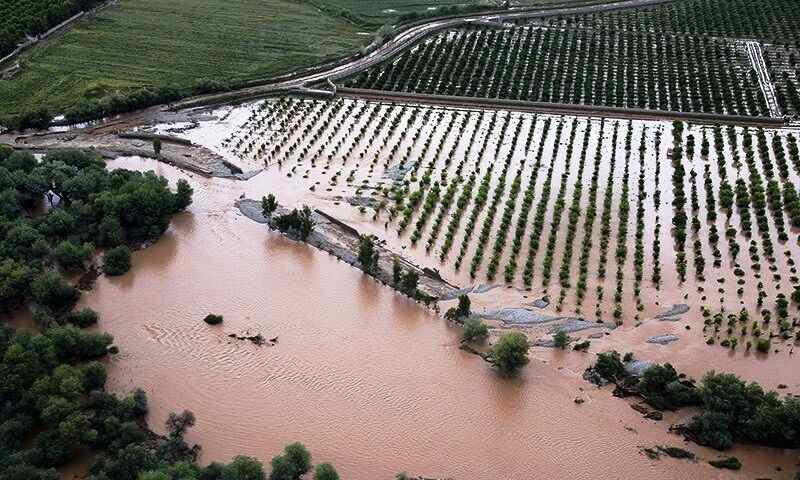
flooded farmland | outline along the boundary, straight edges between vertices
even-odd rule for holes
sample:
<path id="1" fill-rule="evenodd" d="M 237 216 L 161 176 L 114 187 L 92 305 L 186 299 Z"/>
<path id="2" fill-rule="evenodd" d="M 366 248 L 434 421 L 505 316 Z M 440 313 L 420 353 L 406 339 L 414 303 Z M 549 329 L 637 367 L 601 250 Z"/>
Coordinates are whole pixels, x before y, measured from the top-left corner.
<path id="1" fill-rule="evenodd" d="M 131 158 L 110 162 L 111 168 L 151 169 L 171 179 L 188 178 L 195 190 L 195 201 L 188 213 L 175 219 L 169 231 L 157 244 L 134 255 L 135 270 L 120 279 L 101 279 L 83 302 L 101 312 L 100 328 L 118 337 L 121 352 L 110 365 L 110 387 L 121 392 L 142 385 L 151 399 L 150 423 L 157 429 L 169 412 L 189 408 L 199 419 L 188 439 L 203 445 L 201 461 L 228 460 L 235 454 L 250 454 L 266 462 L 287 442 L 301 440 L 314 452 L 315 461 L 333 461 L 344 478 L 388 478 L 399 471 L 437 478 L 689 478 L 730 478 L 701 461 L 651 460 L 639 451 L 644 447 L 679 445 L 696 452 L 701 460 L 717 458 L 717 452 L 688 443 L 666 429 L 692 412 L 667 413 L 663 423 L 646 420 L 606 389 L 597 389 L 580 377 L 594 355 L 533 348 L 533 360 L 519 378 L 502 378 L 479 358 L 458 349 L 459 332 L 430 311 L 378 284 L 356 269 L 314 249 L 272 233 L 238 213 L 232 203 L 242 195 L 256 198 L 265 191 L 277 191 L 283 177 L 263 173 L 246 182 L 196 177 L 150 160 Z M 639 342 L 644 330 L 629 325 L 593 345 L 592 352 L 614 347 L 656 360 L 669 360 L 695 376 L 710 367 L 733 371 L 771 387 L 780 380 L 796 391 L 800 377 L 771 361 L 736 357 L 719 350 L 711 357 L 700 335 L 663 348 Z M 742 478 L 789 478 L 797 459 L 793 452 L 738 446 L 731 452 L 743 460 Z M 249 333 L 277 339 L 275 345 L 261 347 L 229 338 L 228 333 Z M 209 311 L 225 315 L 225 324 L 212 328 L 201 321 Z"/>

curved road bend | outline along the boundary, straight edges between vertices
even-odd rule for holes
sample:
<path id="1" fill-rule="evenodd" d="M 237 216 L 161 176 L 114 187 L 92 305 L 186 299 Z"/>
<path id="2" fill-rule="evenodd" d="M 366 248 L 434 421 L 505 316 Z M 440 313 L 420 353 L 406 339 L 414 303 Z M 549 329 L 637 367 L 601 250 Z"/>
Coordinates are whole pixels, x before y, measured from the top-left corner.
<path id="1" fill-rule="evenodd" d="M 513 11 L 468 15 L 433 20 L 404 30 L 389 41 L 368 54 L 354 59 L 349 62 L 288 80 L 216 94 L 205 95 L 192 98 L 173 104 L 173 109 L 180 109 L 222 103 L 229 101 L 255 98 L 259 96 L 299 87 L 328 79 L 335 80 L 340 79 L 384 61 L 436 31 L 470 24 L 476 22 L 492 22 L 528 18 L 541 18 L 564 15 L 596 13 L 631 8 L 642 7 L 672 2 L 675 0 L 626 0 L 602 4 L 541 10 L 533 10 L 529 9 Z"/>

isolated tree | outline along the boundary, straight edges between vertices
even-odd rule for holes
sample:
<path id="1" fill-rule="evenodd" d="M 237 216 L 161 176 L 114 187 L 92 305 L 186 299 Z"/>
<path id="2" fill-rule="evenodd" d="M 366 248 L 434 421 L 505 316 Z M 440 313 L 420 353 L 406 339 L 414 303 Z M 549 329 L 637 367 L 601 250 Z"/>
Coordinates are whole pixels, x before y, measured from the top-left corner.
<path id="1" fill-rule="evenodd" d="M 311 455 L 302 443 L 296 442 L 285 446 L 283 455 L 276 456 L 271 460 L 272 471 L 270 475 L 270 480 L 298 480 L 311 469 Z"/>
<path id="2" fill-rule="evenodd" d="M 506 374 L 513 374 L 529 362 L 528 356 L 529 346 L 528 340 L 526 336 L 519 332 L 508 332 L 502 336 L 492 348 L 490 354 L 490 358 L 493 364 L 502 372 Z"/>
<path id="3" fill-rule="evenodd" d="M 154 153 L 156 158 L 160 158 L 161 151 L 162 147 L 162 143 L 160 138 L 154 138 L 152 144 Z"/>
<path id="4" fill-rule="evenodd" d="M 458 300 L 459 300 L 457 307 L 452 307 L 446 312 L 445 317 L 447 320 L 459 322 L 471 314 L 471 301 L 467 295 L 464 294 L 459 296 Z"/>
<path id="5" fill-rule="evenodd" d="M 392 273 L 393 277 L 393 282 L 395 285 L 399 285 L 402 278 L 403 271 L 402 270 L 402 265 L 398 257 L 394 255 L 393 260 L 393 269 Z M 797 301 L 800 302 L 800 300 Z"/>
<path id="6" fill-rule="evenodd" d="M 220 477 L 201 477 L 204 478 L 219 478 L 219 480 L 265 480 L 265 475 L 262 464 L 258 460 L 245 456 L 237 456 L 228 464 L 221 467 Z"/>
<path id="7" fill-rule="evenodd" d="M 371 235 L 361 235 L 359 239 L 359 247 L 358 260 L 365 272 L 371 273 L 378 267 L 378 262 L 379 254 L 375 247 L 375 237 Z"/>

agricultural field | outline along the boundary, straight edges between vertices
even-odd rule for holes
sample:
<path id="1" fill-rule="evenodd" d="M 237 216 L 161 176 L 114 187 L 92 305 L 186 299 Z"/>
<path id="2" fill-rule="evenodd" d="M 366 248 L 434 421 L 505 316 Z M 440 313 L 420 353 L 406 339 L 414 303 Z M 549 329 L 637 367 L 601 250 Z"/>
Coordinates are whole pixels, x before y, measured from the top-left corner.
<path id="1" fill-rule="evenodd" d="M 678 0 L 656 6 L 566 17 L 551 20 L 550 24 L 555 24 L 629 31 L 648 31 L 683 35 L 706 36 L 758 40 L 763 42 L 798 46 L 800 34 L 796 26 L 800 20 L 800 3 L 793 0 Z"/>
<path id="2" fill-rule="evenodd" d="M 765 116 L 769 113 L 756 76 L 744 45 L 717 39 L 656 33 L 530 26 L 503 29 L 469 28 L 444 31 L 394 59 L 351 78 L 346 84 L 354 87 L 393 91 L 633 108 L 669 111 Z"/>
<path id="3" fill-rule="evenodd" d="M 10 80 L 0 80 L 0 114 L 16 113 L 31 107 L 48 107 L 57 112 L 79 104 L 141 89 L 191 84 L 201 79 L 225 83 L 233 83 L 268 77 L 317 64 L 329 59 L 351 53 L 372 40 L 373 35 L 340 18 L 327 16 L 311 5 L 288 0 L 243 0 L 232 3 L 220 0 L 181 0 L 166 2 L 155 0 L 121 0 L 118 5 L 106 9 L 96 16 L 82 21 L 62 37 L 24 55 L 21 70 Z"/>
<path id="4" fill-rule="evenodd" d="M 551 18 L 547 23 L 554 27 L 582 28 L 632 32 L 652 32 L 706 39 L 725 39 L 740 46 L 742 41 L 757 41 L 763 49 L 771 80 L 775 85 L 779 104 L 784 113 L 791 116 L 798 116 L 800 104 L 797 98 L 798 78 L 795 70 L 797 50 L 800 46 L 800 31 L 796 28 L 800 20 L 800 3 L 790 0 L 682 0 L 656 6 L 612 12 Z"/>
<path id="5" fill-rule="evenodd" d="M 800 94 L 797 89 L 800 84 L 800 49 L 793 47 L 788 47 L 776 45 L 769 45 L 764 48 L 765 63 L 769 69 L 770 75 L 776 87 L 777 100 L 782 110 L 789 115 L 796 118 L 800 111 Z"/>
<path id="6" fill-rule="evenodd" d="M 769 350 L 769 343 L 794 338 L 796 323 L 790 304 L 800 302 L 800 285 L 796 265 L 800 249 L 800 196 L 800 156 L 797 136 L 789 131 L 733 127 L 706 127 L 674 123 L 432 108 L 341 99 L 330 101 L 284 98 L 263 102 L 228 120 L 228 134 L 213 147 L 250 168 L 265 166 L 286 176 L 296 189 L 307 192 L 305 201 L 330 201 L 362 229 L 373 232 L 421 264 L 438 267 L 444 276 L 462 285 L 499 284 L 534 297 L 548 296 L 554 310 L 593 320 L 633 324 L 672 305 L 689 302 L 701 308 L 700 325 L 709 344 Z"/>

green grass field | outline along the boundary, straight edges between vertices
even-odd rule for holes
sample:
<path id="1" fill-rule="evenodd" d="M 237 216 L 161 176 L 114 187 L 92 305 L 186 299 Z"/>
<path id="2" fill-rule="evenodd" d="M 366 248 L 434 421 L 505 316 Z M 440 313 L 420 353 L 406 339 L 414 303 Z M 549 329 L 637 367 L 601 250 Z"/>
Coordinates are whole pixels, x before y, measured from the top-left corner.
<path id="1" fill-rule="evenodd" d="M 234 81 L 262 78 L 317 64 L 327 59 L 354 51 L 371 40 L 371 36 L 360 34 L 358 27 L 342 19 L 325 15 L 311 5 L 289 0 L 121 0 L 119 5 L 108 8 L 96 17 L 80 22 L 75 28 L 46 46 L 36 48 L 23 56 L 23 67 L 12 80 L 0 80 L 0 113 L 15 113 L 30 106 L 46 105 L 57 111 L 73 105 L 81 98 L 94 98 L 141 87 L 185 83 L 200 78 Z"/>
<path id="2" fill-rule="evenodd" d="M 363 0 L 310 0 L 319 4 L 324 4 L 337 9 L 347 10 L 366 22 L 380 24 L 393 20 L 401 15 L 413 12 L 422 13 L 434 10 L 441 7 L 483 5 L 494 5 L 499 3 L 493 0 L 391 0 L 385 1 Z"/>
<path id="3" fill-rule="evenodd" d="M 381 24 L 391 21 L 404 14 L 412 13 L 433 13 L 444 8 L 456 6 L 461 7 L 478 5 L 496 7 L 504 3 L 502 0 L 386 0 L 382 1 L 368 0 L 305 0 L 320 5 L 325 5 L 334 10 L 347 10 L 366 23 Z M 511 0 L 510 5 L 517 7 L 544 7 L 558 5 L 580 5 L 598 3 L 602 3 L 601 0 Z"/>

